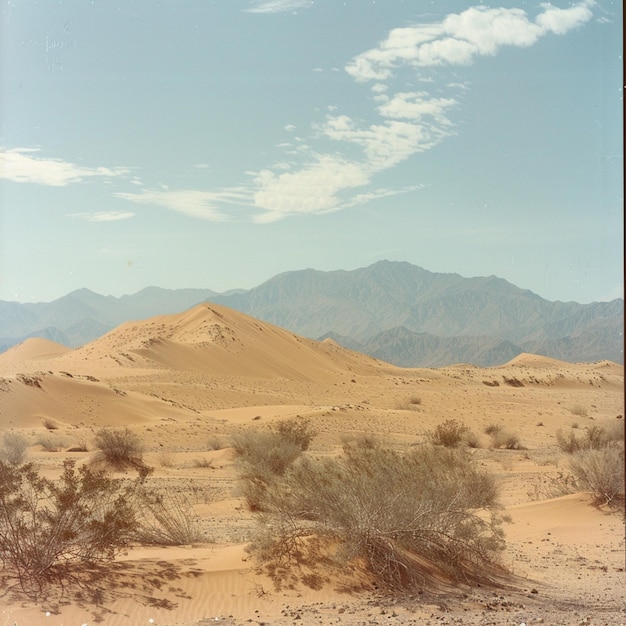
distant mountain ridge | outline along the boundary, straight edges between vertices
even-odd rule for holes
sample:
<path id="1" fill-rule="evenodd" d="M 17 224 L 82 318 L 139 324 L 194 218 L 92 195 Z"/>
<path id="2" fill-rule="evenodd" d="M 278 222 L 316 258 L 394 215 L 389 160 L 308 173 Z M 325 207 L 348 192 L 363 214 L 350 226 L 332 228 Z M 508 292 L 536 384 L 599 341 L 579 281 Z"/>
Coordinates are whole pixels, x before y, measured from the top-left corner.
<path id="1" fill-rule="evenodd" d="M 223 294 L 201 289 L 167 290 L 153 287 L 119 298 L 101 296 L 83 288 L 51 303 L 23 304 L 0 301 L 0 349 L 6 349 L 28 336 L 42 336 L 70 346 L 82 345 L 125 321 L 184 311 L 201 302 L 209 301 L 229 307 L 307 337 L 317 339 L 330 337 L 342 345 L 398 365 L 436 367 L 462 362 L 485 366 L 501 364 L 526 351 L 568 361 L 596 361 L 605 359 L 623 363 L 623 325 L 624 303 L 622 299 L 588 304 L 551 302 L 495 276 L 468 278 L 455 274 L 434 273 L 406 262 L 381 261 L 366 268 L 325 272 L 310 269 L 279 274 L 253 289 Z"/>

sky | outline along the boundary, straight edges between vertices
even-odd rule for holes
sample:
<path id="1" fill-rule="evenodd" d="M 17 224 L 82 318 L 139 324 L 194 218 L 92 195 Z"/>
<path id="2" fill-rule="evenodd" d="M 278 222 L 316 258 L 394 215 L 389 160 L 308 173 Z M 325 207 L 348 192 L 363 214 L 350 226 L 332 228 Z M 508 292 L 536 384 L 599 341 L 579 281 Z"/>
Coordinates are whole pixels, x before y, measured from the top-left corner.
<path id="1" fill-rule="evenodd" d="M 454 272 L 466 277 L 496 275 L 549 300 L 591 302 L 623 297 L 623 167 L 622 2 L 612 0 L 471 2 L 460 0 L 2 0 L 0 12 L 0 300 L 27 302 L 51 301 L 81 287 L 118 297 L 152 285 L 167 288 L 249 289 L 284 271 L 356 269 L 383 260 L 406 261 L 434 272 Z"/>

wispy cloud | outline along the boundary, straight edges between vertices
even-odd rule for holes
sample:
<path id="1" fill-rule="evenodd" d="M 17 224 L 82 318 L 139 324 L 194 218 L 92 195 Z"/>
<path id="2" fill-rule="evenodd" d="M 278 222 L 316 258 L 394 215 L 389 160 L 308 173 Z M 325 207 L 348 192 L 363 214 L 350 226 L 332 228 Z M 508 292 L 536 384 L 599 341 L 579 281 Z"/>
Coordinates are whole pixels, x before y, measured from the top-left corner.
<path id="1" fill-rule="evenodd" d="M 109 222 L 129 219 L 134 217 L 135 213 L 128 211 L 98 211 L 96 212 L 84 212 L 69 214 L 68 217 L 70 217 L 92 222 Z"/>
<path id="2" fill-rule="evenodd" d="M 43 185 L 60 187 L 73 183 L 78 183 L 89 178 L 109 178 L 127 176 L 130 172 L 129 168 L 118 167 L 114 168 L 102 167 L 86 167 L 58 159 L 48 158 L 38 156 L 39 149 L 33 148 L 22 148 L 4 149 L 0 148 L 0 178 L 21 183 L 31 183 Z"/>
<path id="3" fill-rule="evenodd" d="M 524 10 L 515 8 L 502 8 L 472 7 L 461 13 L 448 15 L 440 22 L 393 29 L 379 45 L 354 57 L 346 66 L 345 70 L 359 82 L 383 81 L 391 77 L 394 69 L 400 66 L 427 67 L 446 65 L 469 65 L 476 56 L 494 55 L 504 46 L 529 47 L 541 37 L 550 33 L 561 35 L 584 24 L 592 18 L 591 6 L 596 3 L 587 0 L 565 9 L 555 7 L 548 3 L 542 4 L 543 11 L 532 22 Z"/>
<path id="4" fill-rule="evenodd" d="M 275 13 L 289 11 L 311 7 L 313 4 L 312 0 L 257 0 L 252 7 L 246 9 L 247 12 L 254 13 Z"/>
<path id="5" fill-rule="evenodd" d="M 437 84 L 433 78 L 447 66 L 469 65 L 480 56 L 495 55 L 505 46 L 529 47 L 548 34 L 562 35 L 592 19 L 593 0 L 583 0 L 562 10 L 545 2 L 533 20 L 523 9 L 474 7 L 459 13 L 449 14 L 439 21 L 392 29 L 377 46 L 354 57 L 343 69 L 358 83 L 372 81 L 370 96 L 372 119 L 369 123 L 335 111 L 336 106 L 329 106 L 325 120 L 312 125 L 310 134 L 305 137 L 300 125 L 290 141 L 278 144 L 285 158 L 276 160 L 275 164 L 256 172 L 246 172 L 251 178 L 248 184 L 215 192 L 193 191 L 145 190 L 140 193 L 119 193 L 115 195 L 137 203 L 158 205 L 200 219 L 221 220 L 237 205 L 251 207 L 253 220 L 259 223 L 273 222 L 291 215 L 320 214 L 343 209 L 393 195 L 417 190 L 424 185 L 402 187 L 397 190 L 372 188 L 376 176 L 421 152 L 429 150 L 457 132 L 451 114 L 459 109 L 466 83 L 451 82 L 449 75 L 443 74 Z M 308 7 L 313 3 L 303 0 L 270 0 L 256 2 L 249 12 L 270 13 Z M 437 93 L 408 88 L 403 76 L 403 89 L 394 92 L 394 85 L 400 84 L 395 75 L 401 68 L 414 73 L 414 81 Z M 296 126 L 285 124 L 284 131 L 294 133 Z M 425 67 L 430 68 L 430 76 L 423 77 Z M 313 149 L 323 143 L 326 149 Z"/>
<path id="6" fill-rule="evenodd" d="M 233 204 L 240 205 L 249 203 L 249 194 L 242 188 L 232 188 L 212 192 L 197 190 L 171 190 L 167 189 L 149 190 L 143 190 L 137 193 L 127 192 L 120 192 L 113 194 L 117 197 L 136 203 L 163 207 L 191 217 L 211 221 L 223 221 L 228 218 L 220 208 L 224 205 Z"/>

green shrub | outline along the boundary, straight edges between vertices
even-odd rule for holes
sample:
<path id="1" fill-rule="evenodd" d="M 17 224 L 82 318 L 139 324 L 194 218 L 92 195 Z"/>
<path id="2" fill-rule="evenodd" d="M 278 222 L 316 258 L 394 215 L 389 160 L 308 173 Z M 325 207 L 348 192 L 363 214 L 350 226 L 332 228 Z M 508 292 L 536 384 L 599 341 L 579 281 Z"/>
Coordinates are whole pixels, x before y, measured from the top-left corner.
<path id="1" fill-rule="evenodd" d="M 77 565 L 111 561 L 120 549 L 127 545 L 135 526 L 135 517 L 131 502 L 134 485 L 107 477 L 104 473 L 84 466 L 76 470 L 72 461 L 65 461 L 62 477 L 57 482 L 41 477 L 32 464 L 17 466 L 0 461 L 0 564 L 17 578 L 24 592 L 37 594 L 49 583 Z"/>
<path id="2" fill-rule="evenodd" d="M 494 480 L 471 465 L 467 451 L 429 446 L 423 446 L 401 453 L 380 447 L 348 446 L 341 457 L 317 459 L 302 457 L 268 487 L 264 501 L 264 513 L 259 517 L 260 528 L 249 549 L 279 585 L 303 572 L 300 579 L 305 581 L 315 577 L 310 571 L 324 569 L 331 564 L 342 569 L 361 563 L 378 584 L 390 589 L 423 587 L 437 580 L 487 582 L 502 573 L 495 563 L 497 555 L 504 545 L 500 518 L 497 513 L 497 492 Z"/>

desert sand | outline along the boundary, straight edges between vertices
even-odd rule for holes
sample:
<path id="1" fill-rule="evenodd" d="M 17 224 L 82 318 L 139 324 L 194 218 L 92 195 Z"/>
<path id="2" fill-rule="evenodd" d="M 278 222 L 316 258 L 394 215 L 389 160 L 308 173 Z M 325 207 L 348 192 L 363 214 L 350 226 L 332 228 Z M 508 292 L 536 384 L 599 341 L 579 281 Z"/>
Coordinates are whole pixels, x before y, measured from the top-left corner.
<path id="1" fill-rule="evenodd" d="M 14 587 L 0 591 L 0 626 L 104 624 L 108 625 L 307 624 L 608 624 L 626 624 L 624 516 L 608 506 L 594 506 L 589 493 L 563 493 L 558 478 L 566 466 L 565 456 L 556 443 L 556 432 L 624 420 L 623 366 L 609 362 L 571 364 L 536 355 L 520 355 L 506 365 L 486 369 L 463 364 L 437 369 L 402 369 L 344 349 L 329 341 L 317 343 L 223 307 L 205 303 L 183 314 L 127 323 L 90 344 L 73 351 L 43 339 L 30 339 L 0 355 L 0 432 L 19 431 L 29 439 L 28 457 L 48 476 L 58 476 L 66 458 L 87 464 L 93 456 L 93 434 L 103 426 L 128 426 L 145 444 L 144 461 L 155 469 L 149 481 L 174 493 L 195 486 L 204 496 L 193 506 L 206 533 L 206 542 L 176 547 L 133 546 L 103 573 L 99 572 L 80 598 L 73 590 L 52 590 L 34 602 Z M 515 575 L 516 584 L 506 588 L 459 588 L 395 598 L 377 593 L 371 586 L 330 582 L 318 590 L 302 586 L 279 591 L 256 568 L 245 548 L 256 519 L 237 492 L 236 455 L 230 446 L 229 435 L 244 428 L 261 428 L 279 419 L 306 416 L 318 433 L 307 455 L 335 455 L 348 437 L 374 432 L 390 446 L 402 447 L 423 442 L 428 431 L 447 419 L 458 419 L 478 436 L 481 446 L 472 450 L 474 461 L 497 475 L 503 505 L 512 520 L 505 527 L 507 546 L 501 562 Z M 499 423 L 519 437 L 519 449 L 492 449 L 484 428 Z"/>

